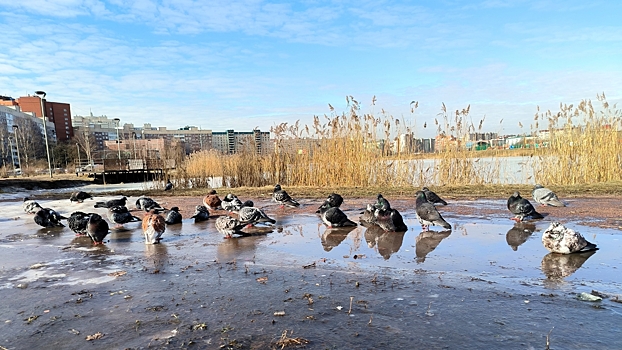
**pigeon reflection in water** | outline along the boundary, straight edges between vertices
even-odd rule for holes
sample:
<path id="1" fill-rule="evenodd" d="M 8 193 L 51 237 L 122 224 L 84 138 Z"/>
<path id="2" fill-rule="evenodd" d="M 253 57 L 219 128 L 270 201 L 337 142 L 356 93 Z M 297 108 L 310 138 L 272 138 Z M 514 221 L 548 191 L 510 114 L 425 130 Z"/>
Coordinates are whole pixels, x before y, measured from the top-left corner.
<path id="1" fill-rule="evenodd" d="M 566 254 L 550 253 L 544 256 L 541 263 L 542 272 L 547 276 L 547 278 L 552 280 L 561 279 L 570 276 L 582 266 L 588 258 L 592 256 L 597 251 L 593 250 L 582 253 Z"/>
<path id="2" fill-rule="evenodd" d="M 368 227 L 365 232 L 364 236 L 369 248 L 376 248 L 379 254 L 386 260 L 387 260 L 395 253 L 399 251 L 402 245 L 405 231 L 401 231 L 397 232 L 393 231 L 386 232 L 379 226 L 374 225 Z"/>
<path id="3" fill-rule="evenodd" d="M 324 232 L 321 237 L 321 242 L 323 249 L 327 252 L 331 251 L 332 249 L 342 243 L 347 237 L 350 232 L 356 228 L 355 226 L 349 226 L 347 227 L 343 227 L 327 228 Z"/>
<path id="4" fill-rule="evenodd" d="M 435 249 L 440 243 L 444 239 L 451 235 L 452 230 L 439 231 L 441 232 L 433 231 L 426 231 L 422 232 L 415 238 L 415 242 L 416 263 L 423 263 L 425 260 L 427 255 Z"/>
<path id="5" fill-rule="evenodd" d="M 533 233 L 536 228 L 535 224 L 526 222 L 518 222 L 506 233 L 506 240 L 507 244 L 511 247 L 513 251 L 517 251 L 519 246 L 526 242 Z"/>

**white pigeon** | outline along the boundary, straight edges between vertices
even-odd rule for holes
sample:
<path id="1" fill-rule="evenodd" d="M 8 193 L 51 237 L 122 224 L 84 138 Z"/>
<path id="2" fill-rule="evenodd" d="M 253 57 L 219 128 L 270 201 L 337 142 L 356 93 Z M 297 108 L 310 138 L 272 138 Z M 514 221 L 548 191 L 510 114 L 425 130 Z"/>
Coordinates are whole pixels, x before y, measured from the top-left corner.
<path id="1" fill-rule="evenodd" d="M 542 236 L 542 242 L 545 248 L 553 253 L 566 254 L 589 251 L 598 249 L 596 245 L 587 241 L 581 234 L 565 226 L 558 222 L 552 222 L 548 228 L 544 232 Z"/>

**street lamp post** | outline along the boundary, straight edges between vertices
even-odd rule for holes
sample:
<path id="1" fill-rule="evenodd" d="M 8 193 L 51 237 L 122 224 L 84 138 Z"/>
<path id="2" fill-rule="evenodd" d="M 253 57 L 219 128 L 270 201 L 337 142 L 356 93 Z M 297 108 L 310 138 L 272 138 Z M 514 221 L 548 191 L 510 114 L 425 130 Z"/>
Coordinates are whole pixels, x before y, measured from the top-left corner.
<path id="1" fill-rule="evenodd" d="M 121 119 L 117 118 L 112 119 L 114 120 L 116 124 L 117 137 L 118 153 L 118 157 L 120 163 L 121 157 L 120 146 L 119 129 L 120 120 Z"/>
<path id="2" fill-rule="evenodd" d="M 78 161 L 78 165 L 77 169 L 80 169 L 81 167 L 81 163 L 80 152 L 79 143 L 76 143 L 77 151 Z M 78 172 L 78 170 L 75 171 Z"/>
<path id="3" fill-rule="evenodd" d="M 133 130 L 132 134 L 133 148 L 133 159 L 136 159 L 136 149 L 135 144 L 136 138 L 136 134 Z"/>
<path id="4" fill-rule="evenodd" d="M 46 149 L 48 163 L 49 173 L 50 178 L 52 178 L 53 177 L 50 157 L 49 146 L 47 128 L 47 121 L 45 115 L 45 109 L 44 105 L 43 100 L 46 96 L 46 92 L 42 91 L 35 91 L 35 95 L 39 96 L 40 97 L 40 101 L 42 114 L 42 119 L 44 130 L 44 134 Z"/>
<path id="5" fill-rule="evenodd" d="M 14 154 L 12 149 L 12 145 L 13 137 L 10 136 L 9 138 L 10 148 L 11 155 L 13 168 L 14 172 L 13 171 L 14 176 L 16 176 L 15 159 Z M 20 169 L 21 171 L 21 168 Z"/>
<path id="6" fill-rule="evenodd" d="M 14 132 L 16 145 L 18 156 L 18 162 L 19 168 L 22 174 L 23 174 L 23 171 L 21 163 L 21 158 L 20 153 L 18 140 L 17 133 L 18 129 L 19 129 L 17 125 L 13 125 Z"/>

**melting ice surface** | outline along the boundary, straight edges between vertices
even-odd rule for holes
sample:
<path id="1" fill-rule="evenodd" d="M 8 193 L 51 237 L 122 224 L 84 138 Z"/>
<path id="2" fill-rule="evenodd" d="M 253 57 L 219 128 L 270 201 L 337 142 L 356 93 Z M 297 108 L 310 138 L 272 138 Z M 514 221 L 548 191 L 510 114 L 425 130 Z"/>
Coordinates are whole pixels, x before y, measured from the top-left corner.
<path id="1" fill-rule="evenodd" d="M 400 209 L 409 228 L 405 233 L 384 232 L 376 228 L 359 226 L 352 229 L 327 229 L 314 214 L 292 214 L 265 200 L 255 202 L 277 221 L 272 233 L 224 240 L 214 227 L 214 220 L 196 224 L 188 218 L 181 225 L 169 226 L 159 246 L 145 245 L 139 222 L 125 224 L 123 230 L 112 230 L 104 246 L 94 247 L 88 238 L 75 236 L 68 228 L 44 229 L 37 226 L 29 215 L 23 213 L 20 201 L 0 202 L 0 221 L 3 227 L 0 237 L 0 288 L 14 288 L 20 284 L 86 285 L 110 282 L 113 273 L 124 269 L 124 264 L 133 259 L 156 257 L 164 258 L 176 251 L 201 259 L 214 259 L 222 262 L 237 261 L 277 266 L 293 262 L 299 266 L 316 262 L 342 269 L 352 268 L 373 271 L 391 271 L 404 275 L 416 270 L 440 273 L 448 278 L 467 278 L 498 287 L 546 292 L 551 289 L 566 291 L 588 291 L 592 289 L 619 294 L 622 289 L 622 279 L 619 272 L 622 265 L 620 231 L 578 225 L 572 222 L 566 223 L 602 248 L 597 253 L 570 257 L 549 254 L 541 243 L 541 234 L 550 223 L 546 220 L 516 225 L 505 215 L 478 217 L 474 215 L 460 216 L 453 213 L 450 206 L 439 209 L 454 228 L 451 232 L 436 231 L 422 232 L 412 209 Z M 70 204 L 68 200 L 40 201 L 43 206 L 55 208 L 66 217 L 73 211 L 98 212 L 105 216 L 105 209 L 93 209 L 93 201 L 88 200 L 81 204 Z M 504 201 L 476 201 L 482 208 L 503 207 Z M 349 218 L 358 219 L 360 209 L 344 207 Z M 128 204 L 131 208 L 136 198 L 128 198 Z M 456 202 L 455 206 L 474 204 Z M 112 197 L 99 197 L 94 200 L 104 200 Z M 35 263 L 42 266 L 30 269 Z M 181 213 L 187 218 L 192 213 Z M 165 205 L 166 197 L 159 202 Z"/>

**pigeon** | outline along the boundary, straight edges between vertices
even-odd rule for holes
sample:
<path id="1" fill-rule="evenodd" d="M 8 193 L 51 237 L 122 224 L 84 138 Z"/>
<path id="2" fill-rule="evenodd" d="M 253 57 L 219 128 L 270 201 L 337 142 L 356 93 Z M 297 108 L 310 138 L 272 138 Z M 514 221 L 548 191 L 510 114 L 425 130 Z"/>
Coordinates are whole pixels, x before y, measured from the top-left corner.
<path id="1" fill-rule="evenodd" d="M 290 196 L 286 191 L 281 188 L 280 184 L 276 184 L 274 188 L 272 196 L 273 200 L 281 205 L 281 207 L 285 206 L 292 207 L 296 207 L 300 206 L 300 204 L 292 198 Z"/>
<path id="2" fill-rule="evenodd" d="M 543 206 L 548 206 L 563 207 L 567 206 L 562 202 L 560 201 L 555 193 L 549 189 L 542 186 L 543 185 L 536 184 L 532 192 L 532 196 L 535 201 Z"/>
<path id="3" fill-rule="evenodd" d="M 553 253 L 564 254 L 580 253 L 599 249 L 596 245 L 587 241 L 581 234 L 565 226 L 558 222 L 552 222 L 548 228 L 543 232 L 542 241 L 544 247 Z"/>
<path id="4" fill-rule="evenodd" d="M 315 213 L 321 213 L 323 209 L 327 209 L 333 207 L 340 207 L 343 202 L 343 197 L 340 195 L 335 193 L 331 193 L 328 197 L 318 209 Z"/>
<path id="5" fill-rule="evenodd" d="M 423 191 L 428 201 L 429 202 L 433 204 L 438 204 L 447 205 L 447 202 L 439 197 L 437 194 L 427 188 L 427 187 L 423 187 L 421 191 Z"/>
<path id="6" fill-rule="evenodd" d="M 208 209 L 203 205 L 197 205 L 195 211 L 194 215 L 191 218 L 195 220 L 195 222 L 198 222 L 208 220 L 210 215 Z"/>
<path id="7" fill-rule="evenodd" d="M 179 208 L 177 207 L 173 207 L 169 210 L 166 210 L 163 214 L 165 219 L 165 223 L 169 225 L 182 223 L 182 216 L 179 212 Z"/>
<path id="8" fill-rule="evenodd" d="M 394 209 L 386 210 L 377 209 L 374 214 L 374 223 L 385 231 L 390 232 L 402 232 L 407 230 L 407 226 L 405 224 L 401 215 L 398 211 Z"/>
<path id="9" fill-rule="evenodd" d="M 373 204 L 368 204 L 364 212 L 360 213 L 362 214 L 359 219 L 360 223 L 364 225 L 371 225 L 375 224 L 375 220 L 376 220 L 375 214 L 376 208 L 374 208 Z"/>
<path id="10" fill-rule="evenodd" d="M 387 211 L 391 209 L 389 202 L 381 195 L 383 194 L 378 194 L 376 203 L 373 205 L 375 208 L 380 210 Z"/>
<path id="11" fill-rule="evenodd" d="M 267 216 L 264 211 L 258 208 L 254 207 L 244 207 L 239 210 L 238 215 L 238 219 L 239 221 L 248 225 L 254 225 L 257 223 L 268 223 L 275 224 L 277 221 Z"/>
<path id="12" fill-rule="evenodd" d="M 43 208 L 37 211 L 33 219 L 39 225 L 43 227 L 65 227 L 60 221 L 67 218 L 62 216 L 52 209 L 50 208 Z"/>
<path id="13" fill-rule="evenodd" d="M 25 213 L 30 214 L 36 214 L 39 210 L 43 209 L 36 201 L 32 200 L 31 200 L 27 197 L 25 197 L 23 201 L 23 209 Z"/>
<path id="14" fill-rule="evenodd" d="M 91 213 L 86 213 L 79 211 L 75 211 L 77 212 L 73 212 L 67 220 L 69 228 L 78 236 L 82 236 L 87 235 L 87 228 Z"/>
<path id="15" fill-rule="evenodd" d="M 116 206 L 124 206 L 126 205 L 127 197 L 123 197 L 119 199 L 115 199 L 103 202 L 98 202 L 97 201 L 93 208 L 110 208 Z"/>
<path id="16" fill-rule="evenodd" d="M 246 225 L 246 224 L 234 218 L 224 215 L 226 216 L 221 216 L 216 219 L 215 226 L 217 230 L 225 236 L 225 238 L 229 238 L 233 236 L 233 234 L 242 234 L 240 230 Z"/>
<path id="17" fill-rule="evenodd" d="M 213 189 L 204 197 L 203 202 L 204 206 L 208 207 L 206 208 L 217 209 L 221 207 L 222 200 L 218 197 L 216 190 Z"/>
<path id="18" fill-rule="evenodd" d="M 108 235 L 109 231 L 109 224 L 98 214 L 94 213 L 90 215 L 87 227 L 87 233 L 92 240 L 95 245 L 103 244 L 104 238 Z"/>
<path id="19" fill-rule="evenodd" d="M 89 194 L 89 193 L 82 191 L 76 191 L 78 192 L 73 192 L 70 197 L 70 201 L 73 202 L 81 203 L 86 199 L 91 198 L 92 200 L 92 195 Z"/>
<path id="20" fill-rule="evenodd" d="M 160 242 L 162 234 L 165 232 L 166 228 L 165 220 L 163 216 L 153 212 L 145 214 L 142 220 L 142 225 L 143 233 L 145 236 L 146 244 L 157 244 Z"/>
<path id="21" fill-rule="evenodd" d="M 135 203 L 136 209 L 140 210 L 144 210 L 145 212 L 149 212 L 154 209 L 159 212 L 164 210 L 164 208 L 159 205 L 156 201 L 148 197 L 146 197 L 142 196 L 137 199 Z"/>
<path id="22" fill-rule="evenodd" d="M 415 210 L 419 221 L 424 231 L 429 231 L 429 226 L 431 225 L 440 226 L 447 230 L 451 230 L 451 225 L 444 220 L 441 215 L 433 204 L 429 203 L 423 191 L 417 191 L 415 195 L 416 195 Z"/>
<path id="23" fill-rule="evenodd" d="M 164 190 L 164 191 L 168 191 L 172 190 L 173 186 L 173 185 L 170 180 L 171 179 L 169 179 L 166 184 Z"/>
<path id="24" fill-rule="evenodd" d="M 323 222 L 328 228 L 332 228 L 353 226 L 357 226 L 357 224 L 347 218 L 346 214 L 337 207 L 331 207 L 327 208 L 321 208 L 321 218 Z"/>
<path id="25" fill-rule="evenodd" d="M 221 207 L 225 210 L 226 210 L 230 212 L 236 211 L 235 212 L 239 211 L 243 204 L 240 199 L 236 196 L 230 193 L 225 196 L 221 203 Z"/>
<path id="26" fill-rule="evenodd" d="M 535 224 L 526 222 L 518 222 L 506 233 L 506 240 L 507 244 L 511 247 L 513 251 L 517 251 L 519 246 L 526 242 L 533 233 L 536 228 Z"/>
<path id="27" fill-rule="evenodd" d="M 117 224 L 117 227 L 121 227 L 124 224 L 129 222 L 138 221 L 142 220 L 137 217 L 133 216 L 125 206 L 115 206 L 108 209 L 108 219 L 113 223 Z"/>
<path id="28" fill-rule="evenodd" d="M 507 202 L 507 208 L 516 216 L 511 219 L 518 222 L 526 220 L 540 219 L 544 218 L 541 214 L 536 211 L 532 205 L 528 200 L 521 197 L 519 191 L 513 193 L 509 198 Z"/>

